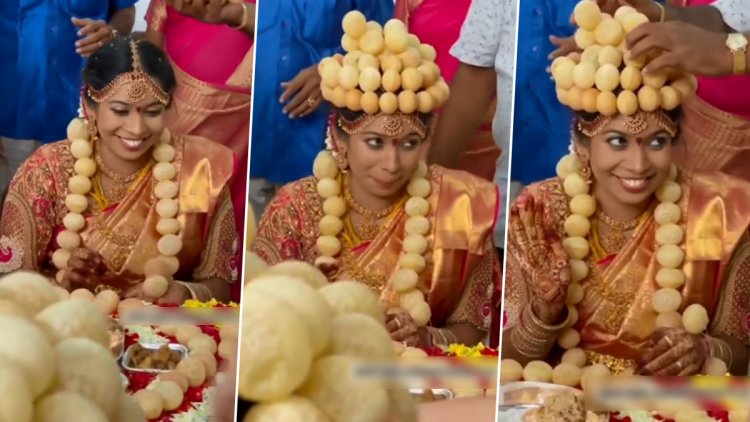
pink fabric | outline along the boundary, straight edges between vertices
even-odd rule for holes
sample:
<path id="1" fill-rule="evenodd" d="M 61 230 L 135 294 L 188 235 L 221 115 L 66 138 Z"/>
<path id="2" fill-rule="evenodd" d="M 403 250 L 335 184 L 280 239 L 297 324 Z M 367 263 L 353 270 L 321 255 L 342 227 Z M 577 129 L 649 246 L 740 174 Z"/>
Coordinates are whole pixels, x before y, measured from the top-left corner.
<path id="1" fill-rule="evenodd" d="M 171 6 L 167 5 L 167 18 L 164 24 L 165 42 L 165 49 L 174 64 L 194 78 L 209 84 L 231 90 L 237 89 L 226 85 L 228 81 L 253 45 L 254 40 L 246 34 L 224 25 L 217 25 L 205 23 L 175 11 Z M 246 0 L 247 3 L 255 3 L 257 0 Z"/>
<path id="2" fill-rule="evenodd" d="M 404 0 L 396 0 L 396 12 L 401 15 L 396 17 L 404 20 L 403 11 L 409 8 L 406 18 L 409 31 L 419 37 L 422 43 L 432 45 L 437 51 L 436 63 L 440 69 L 442 75 L 449 85 L 459 65 L 459 61 L 450 54 L 450 50 L 460 36 L 461 27 L 467 15 L 472 0 L 423 0 L 419 2 Z"/>
<path id="3" fill-rule="evenodd" d="M 725 112 L 750 120 L 750 76 L 729 76 L 720 78 L 711 78 L 699 77 L 697 95 L 703 100 L 713 106 Z M 715 0 L 687 0 L 686 4 L 688 7 L 693 6 L 710 5 Z"/>

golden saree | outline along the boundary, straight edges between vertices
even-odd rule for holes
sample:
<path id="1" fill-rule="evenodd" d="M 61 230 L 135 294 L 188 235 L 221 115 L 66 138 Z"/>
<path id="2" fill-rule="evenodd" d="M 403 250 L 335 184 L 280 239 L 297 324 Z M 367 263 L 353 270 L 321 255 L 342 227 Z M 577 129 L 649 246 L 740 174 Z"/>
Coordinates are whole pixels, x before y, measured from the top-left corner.
<path id="1" fill-rule="evenodd" d="M 420 274 L 420 288 L 425 294 L 432 311 L 432 325 L 439 326 L 456 323 L 468 323 L 483 330 L 488 329 L 492 315 L 498 304 L 492 302 L 495 289 L 499 289 L 501 281 L 499 263 L 491 238 L 498 198 L 494 185 L 467 173 L 431 166 L 428 176 L 433 190 L 429 198 L 431 230 L 426 236 L 429 247 L 426 258 L 427 266 Z M 280 190 L 263 215 L 251 250 L 270 265 L 285 260 L 301 260 L 312 263 L 317 259 L 316 242 L 319 235 L 318 224 L 323 215 L 322 202 L 316 190 L 316 179 L 310 177 L 285 186 Z M 387 226 L 370 242 L 343 248 L 334 280 L 356 280 L 365 284 L 376 292 L 381 293 L 395 268 L 402 248 L 406 216 L 402 207 Z"/>
<path id="2" fill-rule="evenodd" d="M 173 135 L 173 143 L 177 153 L 173 163 L 178 170 L 180 210 L 177 218 L 182 226 L 180 236 L 184 246 L 179 255 L 180 270 L 175 277 L 180 280 L 195 281 L 218 279 L 233 283 L 238 277 L 238 247 L 234 216 L 227 186 L 231 173 L 232 154 L 228 149 L 199 138 Z M 64 229 L 62 221 L 67 212 L 64 201 L 69 192 L 68 180 L 72 175 L 75 159 L 70 152 L 68 140 L 42 146 L 21 166 L 11 183 L 0 223 L 0 274 L 21 270 L 39 271 L 52 276 L 55 270 L 50 257 L 56 249 L 56 234 Z M 98 209 L 91 197 L 85 216 L 87 224 L 81 235 L 85 247 L 101 254 L 113 274 L 105 282 L 124 296 L 133 295 L 144 278 L 144 263 L 158 254 L 157 245 L 160 236 L 155 227 L 159 217 L 156 211 L 157 199 L 153 194 L 155 180 L 149 176 L 135 182 L 130 192 L 123 200 L 104 209 Z"/>
<path id="3" fill-rule="evenodd" d="M 687 279 L 683 292 L 683 304 L 699 303 L 707 309 L 711 318 L 711 334 L 732 336 L 750 345 L 750 258 L 750 245 L 747 234 L 750 209 L 750 185 L 742 180 L 718 173 L 683 175 L 678 179 L 684 192 L 680 202 L 686 239 L 682 245 L 686 253 L 684 269 Z M 606 364 L 613 371 L 620 372 L 639 360 L 644 353 L 655 327 L 656 313 L 652 308 L 651 297 L 658 287 L 654 280 L 659 267 L 655 254 L 656 244 L 655 239 L 656 225 L 651 213 L 648 219 L 638 227 L 632 237 L 616 255 L 597 261 L 591 255 L 587 258 L 591 271 L 582 284 L 585 293 L 583 301 L 578 305 L 579 319 L 575 327 L 581 334 L 581 347 L 587 351 L 592 362 Z M 507 254 L 506 292 L 503 306 L 504 330 L 508 330 L 518 324 L 518 316 L 531 299 L 528 252 L 523 250 L 513 235 L 509 235 Z M 564 221 L 570 214 L 567 197 L 559 179 L 549 179 L 528 187 L 526 192 L 544 204 L 546 222 L 556 229 L 560 238 L 564 236 Z M 555 359 L 554 350 L 548 360 Z"/>

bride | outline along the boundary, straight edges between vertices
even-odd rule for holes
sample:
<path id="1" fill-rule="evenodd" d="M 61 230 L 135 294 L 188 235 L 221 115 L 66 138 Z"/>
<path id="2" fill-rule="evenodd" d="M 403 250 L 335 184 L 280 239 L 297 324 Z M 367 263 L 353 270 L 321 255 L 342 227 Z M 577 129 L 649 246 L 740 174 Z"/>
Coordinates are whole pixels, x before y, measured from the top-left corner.
<path id="1" fill-rule="evenodd" d="M 69 139 L 40 147 L 21 167 L 11 183 L 0 223 L 0 274 L 21 270 L 40 271 L 70 290 L 84 288 L 96 293 L 104 289 L 114 290 L 122 297 L 139 297 L 179 304 L 190 298 L 205 301 L 212 299 L 229 300 L 229 284 L 238 278 L 236 231 L 227 183 L 231 177 L 233 160 L 231 150 L 202 138 L 173 135 L 165 128 L 165 116 L 175 84 L 174 74 L 163 52 L 151 43 L 118 37 L 91 55 L 83 72 L 84 87 L 81 118 L 74 119 L 68 130 Z"/>
<path id="2" fill-rule="evenodd" d="M 535 359 L 552 363 L 603 364 L 614 374 L 634 372 L 654 375 L 747 374 L 750 337 L 750 253 L 748 209 L 750 186 L 747 182 L 719 173 L 689 173 L 678 170 L 673 163 L 675 145 L 679 140 L 679 99 L 691 93 L 690 76 L 670 75 L 661 79 L 643 76 L 629 59 L 617 68 L 603 57 L 605 48 L 612 57 L 618 51 L 612 46 L 595 46 L 599 48 L 556 60 L 552 67 L 560 99 L 578 113 L 573 126 L 572 153 L 558 164 L 558 177 L 531 184 L 511 206 L 504 314 L 507 318 L 503 337 L 502 356 L 525 364 Z M 592 102 L 581 101 L 581 92 L 598 88 L 570 84 L 569 71 L 599 54 L 600 69 L 618 76 L 612 84 L 597 77 L 596 87 L 604 88 Z M 576 84 L 586 84 L 578 77 Z"/>
<path id="3" fill-rule="evenodd" d="M 316 159 L 312 176 L 283 186 L 263 215 L 251 250 L 270 265 L 286 260 L 299 260 L 316 264 L 333 280 L 357 280 L 381 295 L 381 303 L 388 312 L 386 323 L 394 340 L 424 347 L 454 343 L 475 344 L 485 337 L 489 328 L 500 282 L 499 262 L 490 239 L 499 201 L 495 186 L 470 174 L 424 164 L 428 149 L 428 128 L 434 107 L 447 98 L 447 89 L 434 62 L 434 50 L 408 34 L 400 22 L 392 21 L 383 29 L 369 22 L 366 39 L 380 39 L 379 49 L 364 45 L 367 52 L 351 48 L 345 57 L 325 58 L 320 65 L 324 98 L 333 104 L 326 149 Z M 387 37 L 409 37 L 411 45 L 398 56 L 389 50 L 375 58 L 383 49 L 383 31 Z M 365 27 L 365 17 L 355 11 L 343 20 L 348 36 L 354 36 L 351 28 L 357 24 Z M 379 69 L 392 69 L 405 67 L 397 83 L 398 70 L 385 71 L 381 79 Z M 417 67 L 429 76 L 424 79 Z"/>

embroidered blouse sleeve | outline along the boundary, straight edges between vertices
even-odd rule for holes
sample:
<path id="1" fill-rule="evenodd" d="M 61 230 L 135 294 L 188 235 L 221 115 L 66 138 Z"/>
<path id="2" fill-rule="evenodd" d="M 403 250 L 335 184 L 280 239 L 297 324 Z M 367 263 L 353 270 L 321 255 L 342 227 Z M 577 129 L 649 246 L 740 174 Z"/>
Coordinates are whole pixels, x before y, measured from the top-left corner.
<path id="1" fill-rule="evenodd" d="M 233 207 L 228 189 L 225 187 L 220 194 L 216 212 L 210 224 L 209 232 L 200 263 L 193 273 L 194 280 L 199 281 L 214 279 L 225 280 L 230 283 L 237 281 L 241 259 L 239 253 L 239 248 Z"/>
<path id="2" fill-rule="evenodd" d="M 55 177 L 43 149 L 36 151 L 18 170 L 11 183 L 6 197 L 0 222 L 0 273 L 7 273 L 19 270 L 26 270 L 39 271 L 49 259 L 49 250 L 57 220 L 57 213 L 55 207 L 57 193 Z"/>
<path id="3" fill-rule="evenodd" d="M 447 324 L 468 323 L 477 328 L 487 332 L 490 328 L 493 306 L 492 302 L 496 288 L 501 284 L 501 271 L 498 256 L 492 243 L 489 239 L 485 247 L 483 258 L 473 272 L 463 292 L 457 307 L 447 320 Z"/>
<path id="4" fill-rule="evenodd" d="M 269 265 L 273 265 L 286 260 L 303 260 L 302 241 L 302 221 L 294 200 L 296 193 L 295 185 L 287 185 L 280 190 L 265 210 L 259 224 L 256 236 L 250 249 Z"/>
<path id="5" fill-rule="evenodd" d="M 746 235 L 736 250 L 729 264 L 721 291 L 718 308 L 712 326 L 711 333 L 735 338 L 750 346 L 750 302 L 748 298 L 750 294 L 750 238 Z"/>

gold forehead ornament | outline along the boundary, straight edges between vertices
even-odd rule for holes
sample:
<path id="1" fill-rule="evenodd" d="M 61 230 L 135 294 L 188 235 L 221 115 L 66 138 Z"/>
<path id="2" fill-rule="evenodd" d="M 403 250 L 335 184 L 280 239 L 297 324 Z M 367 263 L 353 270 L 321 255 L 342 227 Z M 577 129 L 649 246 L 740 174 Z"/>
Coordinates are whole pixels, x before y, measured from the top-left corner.
<path id="1" fill-rule="evenodd" d="M 383 133 L 388 136 L 396 136 L 402 133 L 404 126 L 412 130 L 422 138 L 426 137 L 427 131 L 427 127 L 417 114 L 413 113 L 409 114 L 399 112 L 388 114 L 382 112 L 375 114 L 364 113 L 352 121 L 346 120 L 340 113 L 337 119 L 337 126 L 350 136 L 360 132 L 373 121 L 381 116 L 385 116 L 382 125 Z"/>
<path id="2" fill-rule="evenodd" d="M 126 87 L 128 100 L 134 103 L 142 102 L 146 97 L 147 93 L 151 93 L 161 104 L 166 105 L 169 103 L 170 97 L 168 93 L 164 91 L 154 78 L 149 75 L 142 70 L 140 59 L 137 48 L 138 44 L 143 41 L 130 40 L 130 45 L 133 70 L 120 75 L 101 89 L 97 90 L 90 86 L 87 88 L 90 97 L 97 103 L 101 103 L 111 98 L 122 88 Z"/>
<path id="3" fill-rule="evenodd" d="M 625 117 L 624 126 L 629 135 L 638 135 L 644 132 L 648 126 L 648 119 L 654 120 L 659 128 L 664 130 L 672 137 L 676 136 L 678 130 L 677 123 L 670 118 L 662 109 L 657 109 L 656 111 L 650 112 L 639 111 L 633 115 Z M 590 138 L 599 135 L 607 125 L 618 116 L 605 116 L 599 113 L 592 121 L 585 121 L 578 118 L 576 124 L 579 131 L 584 135 Z"/>

